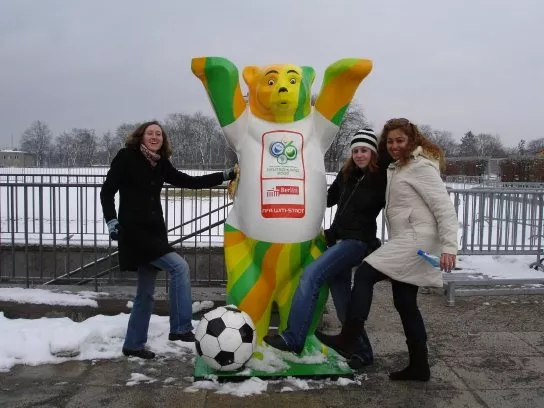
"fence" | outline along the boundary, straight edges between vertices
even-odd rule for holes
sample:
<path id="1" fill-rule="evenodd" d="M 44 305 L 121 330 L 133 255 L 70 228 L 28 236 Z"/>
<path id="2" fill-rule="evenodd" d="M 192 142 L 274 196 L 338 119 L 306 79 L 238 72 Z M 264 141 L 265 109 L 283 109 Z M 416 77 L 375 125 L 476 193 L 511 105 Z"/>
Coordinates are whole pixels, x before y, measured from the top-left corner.
<path id="1" fill-rule="evenodd" d="M 110 241 L 104 222 L 98 197 L 104 175 L 40 174 L 3 174 L 0 183 L 0 280 L 42 283 L 94 263 L 103 258 L 109 260 L 107 265 L 101 265 L 108 270 L 114 269 L 114 262 L 109 255 L 116 251 L 116 243 Z M 536 188 L 514 189 L 473 188 L 469 189 L 450 189 L 449 193 L 457 211 L 459 222 L 459 254 L 523 254 L 536 256 L 535 267 L 542 267 L 543 217 L 544 190 Z M 176 248 L 183 247 L 183 253 L 192 259 L 192 281 L 208 285 L 226 283 L 222 261 L 223 225 L 230 203 L 225 187 L 192 191 L 165 186 L 162 195 L 162 205 L 170 240 L 177 241 Z M 378 236 L 386 242 L 387 232 L 381 214 L 378 219 Z M 327 229 L 334 216 L 335 209 L 327 209 L 322 226 Z M 104 279 L 111 281 L 122 275 L 109 273 Z M 334 175 L 328 175 L 329 184 Z"/>
<path id="2" fill-rule="evenodd" d="M 463 188 L 481 187 L 504 188 L 523 189 L 527 188 L 540 190 L 544 190 L 544 182 L 502 182 L 495 178 L 491 178 L 487 176 L 470 176 L 459 175 L 455 176 L 445 176 L 445 182 L 450 185 L 463 186 Z"/>
<path id="3" fill-rule="evenodd" d="M 544 191 L 528 189 L 508 189 L 474 188 L 469 190 L 461 189 L 450 189 L 450 195 L 452 196 L 460 224 L 459 254 L 503 254 L 507 255 L 526 254 L 534 254 L 539 257 L 542 251 L 543 229 L 543 209 Z"/>

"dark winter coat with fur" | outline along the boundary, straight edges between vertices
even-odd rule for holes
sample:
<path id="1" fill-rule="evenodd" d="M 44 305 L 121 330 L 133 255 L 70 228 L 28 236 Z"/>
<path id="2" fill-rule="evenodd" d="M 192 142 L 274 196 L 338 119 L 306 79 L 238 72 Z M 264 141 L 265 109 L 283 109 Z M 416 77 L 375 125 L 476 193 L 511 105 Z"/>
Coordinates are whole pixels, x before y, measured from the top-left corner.
<path id="1" fill-rule="evenodd" d="M 174 250 L 168 243 L 167 233 L 160 198 L 161 190 L 165 182 L 177 187 L 193 189 L 208 188 L 221 184 L 224 180 L 222 172 L 213 173 L 208 175 L 194 177 L 175 169 L 168 159 L 162 158 L 158 161 L 157 165 L 153 167 L 139 150 L 123 148 L 118 153 L 113 160 L 100 194 L 104 217 L 107 222 L 114 218 L 118 219 L 120 226 L 120 236 L 118 244 L 120 270 L 136 270 L 138 266 L 146 264 Z M 119 213 L 116 212 L 114 196 L 119 191 Z"/>

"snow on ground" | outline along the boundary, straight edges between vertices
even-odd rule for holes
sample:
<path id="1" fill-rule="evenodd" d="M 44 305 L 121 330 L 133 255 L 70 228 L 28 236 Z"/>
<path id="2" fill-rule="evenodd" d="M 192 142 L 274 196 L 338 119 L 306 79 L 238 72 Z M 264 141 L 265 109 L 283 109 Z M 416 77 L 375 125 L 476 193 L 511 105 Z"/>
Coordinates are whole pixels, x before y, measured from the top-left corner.
<path id="1" fill-rule="evenodd" d="M 365 374 L 355 375 L 354 379 L 344 378 L 340 378 L 336 380 L 312 380 L 290 377 L 280 380 L 265 380 L 255 377 L 246 380 L 242 382 L 219 383 L 216 379 L 211 378 L 210 380 L 202 381 L 197 381 L 185 389 L 186 392 L 195 392 L 199 390 L 212 390 L 219 394 L 229 394 L 241 397 L 252 395 L 260 394 L 267 391 L 268 385 L 273 384 L 282 384 L 281 392 L 304 391 L 325 388 L 325 387 L 336 386 L 360 385 L 369 378 Z"/>
<path id="2" fill-rule="evenodd" d="M 534 255 L 519 255 L 515 256 L 507 255 L 459 255 L 457 265 L 462 269 L 452 273 L 462 273 L 473 272 L 477 274 L 481 273 L 490 277 L 500 279 L 512 278 L 525 279 L 544 279 L 544 272 L 540 270 L 534 270 L 528 266 L 537 260 Z"/>
<path id="3" fill-rule="evenodd" d="M 201 301 L 194 301 L 192 305 L 192 313 L 194 314 L 204 310 L 210 309 L 214 307 L 214 302 L 212 301 L 205 301 L 199 302 Z"/>
<path id="4" fill-rule="evenodd" d="M 68 318 L 12 319 L 7 319 L 1 311 L 0 314 L 0 371 L 7 371 L 16 364 L 35 365 L 51 363 L 61 363 L 69 359 L 80 360 L 113 359 L 123 356 L 121 351 L 129 316 L 128 314 L 121 314 L 114 316 L 108 316 L 98 315 L 81 322 L 75 322 Z M 160 354 L 192 355 L 194 351 L 194 344 L 188 343 L 172 342 L 168 340 L 169 326 L 169 317 L 153 315 L 150 323 L 148 344 L 151 349 Z"/>
<path id="5" fill-rule="evenodd" d="M 128 314 L 120 314 L 116 316 L 97 315 L 82 322 L 75 322 L 68 318 L 14 319 L 7 319 L 0 310 L 0 371 L 7 371 L 16 364 L 37 365 L 49 363 L 59 363 L 71 359 L 82 360 L 109 359 L 121 357 L 121 351 L 129 316 Z M 92 299 L 107 293 L 85 292 L 71 295 L 39 289 L 13 288 L 0 288 L 0 299 L 23 303 L 41 303 L 74 306 L 87 305 L 97 307 L 96 301 Z M 150 324 L 148 345 L 159 354 L 193 354 L 194 345 L 190 343 L 169 342 L 167 338 L 169 331 L 169 317 L 153 315 Z M 214 307 L 213 301 L 193 302 L 193 312 L 196 313 Z M 199 321 L 193 321 L 194 326 Z"/>
<path id="6" fill-rule="evenodd" d="M 129 315 L 106 316 L 98 315 L 78 323 L 66 318 L 16 319 L 8 319 L 0 311 L 0 371 L 8 371 L 17 364 L 33 365 L 54 364 L 72 360 L 116 359 L 122 357 L 121 351 Z M 183 361 L 191 361 L 196 353 L 193 343 L 172 342 L 167 339 L 169 330 L 169 317 L 153 315 L 149 329 L 148 347 L 160 355 L 175 356 Z M 194 382 L 186 389 L 187 393 L 204 389 L 211 390 L 221 394 L 229 394 L 242 397 L 266 392 L 269 384 L 278 383 L 282 380 L 267 381 L 256 378 L 234 383 L 220 383 L 213 377 L 208 380 Z M 316 389 L 331 385 L 344 386 L 351 384 L 360 384 L 361 379 L 340 379 L 336 381 L 324 380 L 304 380 L 293 378 L 288 378 L 281 382 L 284 386 L 281 392 Z M 281 353 L 281 358 L 267 346 L 258 348 L 263 359 L 252 359 L 246 366 L 273 372 L 286 366 L 282 359 L 287 353 Z M 126 381 L 126 386 L 152 383 L 159 380 L 134 371 Z M 172 378 L 166 378 L 165 385 L 176 380 Z M 304 361 L 292 355 L 289 359 Z M 195 319 L 193 327 L 199 323 Z M 247 370 L 240 373 L 242 375 L 247 374 Z"/>
<path id="7" fill-rule="evenodd" d="M 8 371 L 17 364 L 34 365 L 59 363 L 70 360 L 116 359 L 122 357 L 121 351 L 129 316 L 123 313 L 116 316 L 97 315 L 82 322 L 75 322 L 67 318 L 7 319 L 0 310 L 0 371 Z M 464 269 L 455 272 L 481 274 L 498 278 L 544 278 L 544 272 L 531 269 L 527 266 L 534 261 L 534 256 L 459 256 L 458 266 Z M 75 294 L 37 289 L 0 288 L 0 300 L 5 300 L 24 303 L 44 303 L 48 304 L 97 306 L 95 299 L 108 293 L 80 292 Z M 152 315 L 148 338 L 148 347 L 160 355 L 173 356 L 187 362 L 193 360 L 196 351 L 193 343 L 172 342 L 168 340 L 169 324 L 169 317 Z M 207 381 L 197 381 L 187 388 L 186 392 L 194 392 L 203 389 L 240 396 L 259 394 L 267 391 L 268 385 L 275 382 L 254 378 L 238 383 L 220 383 L 214 378 Z M 319 355 L 306 357 L 302 359 L 288 353 L 277 354 L 266 347 L 260 347 L 262 358 L 250 360 L 247 364 L 248 368 L 272 372 L 285 368 L 285 361 L 293 360 L 309 363 L 319 362 Z M 275 381 L 282 385 L 281 392 L 322 388 L 329 385 L 344 386 L 351 384 L 359 384 L 367 378 L 356 377 L 355 380 L 341 379 L 334 381 L 317 381 L 292 378 Z M 158 380 L 139 373 L 132 373 L 126 382 L 126 386 L 134 386 L 141 383 L 150 383 Z M 193 307 L 194 313 L 215 307 L 212 301 L 194 302 Z M 247 375 L 247 369 L 239 374 Z M 194 328 L 199 322 L 195 320 L 193 324 Z M 165 383 L 175 381 L 168 378 Z"/>
<path id="8" fill-rule="evenodd" d="M 143 382 L 144 383 L 152 383 L 157 381 L 156 379 L 152 378 L 140 373 L 131 373 L 131 378 L 127 381 L 126 386 L 131 386 L 136 385 Z"/>
<path id="9" fill-rule="evenodd" d="M 0 301 L 7 301 L 21 303 L 46 304 L 51 305 L 82 306 L 99 307 L 95 299 L 100 296 L 107 295 L 107 293 L 84 291 L 76 293 L 68 292 L 56 292 L 48 290 L 36 289 L 29 289 L 13 287 L 8 288 L 0 288 Z"/>

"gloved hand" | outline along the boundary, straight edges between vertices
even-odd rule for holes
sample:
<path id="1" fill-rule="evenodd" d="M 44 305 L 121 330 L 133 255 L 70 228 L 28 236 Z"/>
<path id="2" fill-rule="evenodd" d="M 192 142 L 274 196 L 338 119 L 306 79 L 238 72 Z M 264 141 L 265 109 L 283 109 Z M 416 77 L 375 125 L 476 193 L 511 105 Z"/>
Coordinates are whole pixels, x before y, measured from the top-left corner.
<path id="1" fill-rule="evenodd" d="M 223 177 L 224 181 L 236 179 L 237 171 L 236 167 L 238 166 L 223 170 Z"/>
<path id="2" fill-rule="evenodd" d="M 235 172 L 235 177 L 231 180 L 229 181 L 227 189 L 229 198 L 232 200 L 234 200 L 236 193 L 237 188 L 240 175 L 240 170 L 238 164 L 235 164 L 234 168 Z"/>
<path id="3" fill-rule="evenodd" d="M 113 219 L 106 223 L 108 228 L 111 240 L 117 241 L 119 240 L 120 232 L 120 227 L 119 223 L 117 219 Z"/>

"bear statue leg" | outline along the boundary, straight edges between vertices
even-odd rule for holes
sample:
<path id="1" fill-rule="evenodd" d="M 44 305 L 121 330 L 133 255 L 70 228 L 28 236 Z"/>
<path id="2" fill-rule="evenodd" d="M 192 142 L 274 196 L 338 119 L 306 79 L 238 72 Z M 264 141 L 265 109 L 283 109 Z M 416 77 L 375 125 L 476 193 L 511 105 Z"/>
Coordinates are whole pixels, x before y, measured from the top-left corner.
<path id="1" fill-rule="evenodd" d="M 225 250 L 225 261 L 227 273 L 227 301 L 237 306 L 251 317 L 256 327 L 258 343 L 261 343 L 263 337 L 267 334 L 273 300 L 276 289 L 276 277 L 278 261 L 284 245 L 259 241 L 249 238 L 245 234 L 229 225 L 226 225 L 224 246 Z"/>
<path id="2" fill-rule="evenodd" d="M 328 296 L 329 289 L 327 284 L 321 286 L 318 299 L 316 303 L 315 308 L 314 314 L 312 318 L 312 323 L 309 330 L 308 335 L 313 334 L 321 320 L 322 315 L 324 311 Z M 304 264 L 304 268 L 317 259 L 326 249 L 326 243 L 323 235 L 319 235 L 312 243 L 312 249 L 309 255 L 306 259 Z"/>

